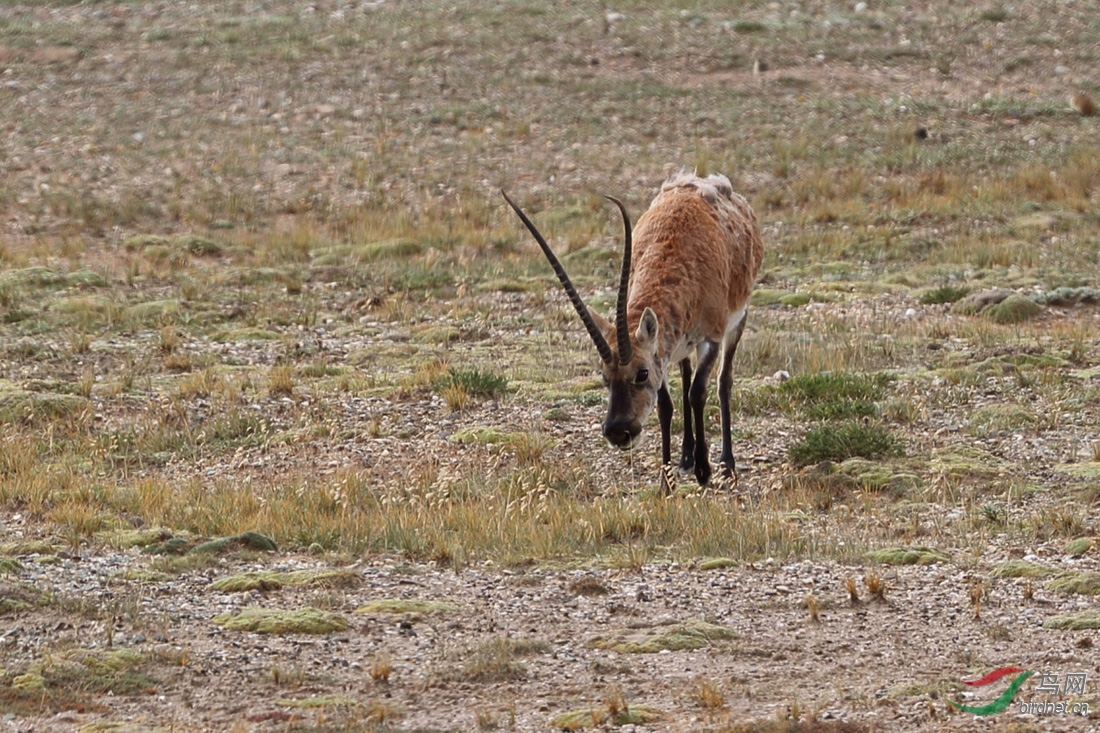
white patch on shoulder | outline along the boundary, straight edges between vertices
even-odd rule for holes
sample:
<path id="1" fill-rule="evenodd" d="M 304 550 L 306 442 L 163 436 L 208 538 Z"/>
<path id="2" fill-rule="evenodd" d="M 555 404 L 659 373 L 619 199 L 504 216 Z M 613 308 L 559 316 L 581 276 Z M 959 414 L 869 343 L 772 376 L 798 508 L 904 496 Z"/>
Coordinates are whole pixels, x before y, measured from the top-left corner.
<path id="1" fill-rule="evenodd" d="M 682 171 L 667 180 L 662 186 L 661 191 L 665 192 L 676 188 L 696 188 L 710 203 L 716 203 L 719 198 L 731 199 L 733 195 L 733 188 L 731 182 L 724 174 L 711 174 L 705 178 L 700 177 L 693 173 Z"/>

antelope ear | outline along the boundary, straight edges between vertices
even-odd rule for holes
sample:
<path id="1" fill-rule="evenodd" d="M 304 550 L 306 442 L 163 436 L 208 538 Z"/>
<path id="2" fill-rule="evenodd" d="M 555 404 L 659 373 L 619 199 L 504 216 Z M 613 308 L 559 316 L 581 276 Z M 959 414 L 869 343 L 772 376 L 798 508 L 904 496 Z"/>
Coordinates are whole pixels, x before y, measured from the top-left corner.
<path id="1" fill-rule="evenodd" d="M 643 313 L 635 334 L 639 346 L 646 347 L 656 338 L 659 329 L 657 317 L 650 307 L 646 307 Z"/>
<path id="2" fill-rule="evenodd" d="M 615 327 L 613 323 L 594 310 L 590 310 L 589 312 L 593 321 L 597 327 L 605 336 L 609 336 L 611 340 L 610 343 L 614 343 Z"/>

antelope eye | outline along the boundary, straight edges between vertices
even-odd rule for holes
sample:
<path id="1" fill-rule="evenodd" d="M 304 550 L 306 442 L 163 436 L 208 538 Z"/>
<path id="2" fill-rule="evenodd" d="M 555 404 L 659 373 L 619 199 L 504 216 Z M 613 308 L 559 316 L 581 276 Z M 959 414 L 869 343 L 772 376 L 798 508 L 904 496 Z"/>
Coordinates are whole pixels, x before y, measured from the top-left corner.
<path id="1" fill-rule="evenodd" d="M 648 381 L 649 373 L 648 369 L 643 368 L 638 371 L 635 376 L 635 384 L 641 385 Z"/>

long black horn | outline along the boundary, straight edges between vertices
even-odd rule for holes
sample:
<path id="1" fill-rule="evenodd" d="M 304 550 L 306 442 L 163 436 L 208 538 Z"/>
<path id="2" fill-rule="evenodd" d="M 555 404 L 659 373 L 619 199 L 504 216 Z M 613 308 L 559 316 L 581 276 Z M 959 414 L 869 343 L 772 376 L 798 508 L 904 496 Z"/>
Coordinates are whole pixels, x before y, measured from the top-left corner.
<path id="1" fill-rule="evenodd" d="M 606 363 L 610 363 L 613 359 L 613 353 L 602 333 L 592 317 L 562 266 L 543 237 L 531 221 L 502 189 L 502 195 L 537 241 L 548 260 L 595 344 L 601 358 Z"/>
<path id="2" fill-rule="evenodd" d="M 622 202 L 612 196 L 604 196 L 617 205 L 622 215 L 624 227 L 624 249 L 620 285 L 617 297 L 616 312 L 616 329 L 617 341 L 620 364 L 626 366 L 632 359 L 632 349 L 627 321 L 627 306 L 632 246 L 632 231 L 630 219 Z"/>

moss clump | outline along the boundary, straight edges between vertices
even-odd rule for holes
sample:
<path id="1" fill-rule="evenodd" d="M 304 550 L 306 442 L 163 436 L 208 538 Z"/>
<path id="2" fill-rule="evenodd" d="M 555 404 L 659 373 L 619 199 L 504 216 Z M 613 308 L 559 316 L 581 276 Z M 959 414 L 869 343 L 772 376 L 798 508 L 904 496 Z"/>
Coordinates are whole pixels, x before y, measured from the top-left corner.
<path id="1" fill-rule="evenodd" d="M 1068 542 L 1064 550 L 1067 555 L 1078 557 L 1087 553 L 1094 546 L 1095 542 L 1094 538 L 1085 537 L 1075 539 Z"/>
<path id="2" fill-rule="evenodd" d="M 176 245 L 182 249 L 187 251 L 196 256 L 216 256 L 222 253 L 222 246 L 218 243 L 212 240 L 202 237 L 194 235 L 182 235 L 176 239 Z"/>
<path id="3" fill-rule="evenodd" d="M 1046 587 L 1051 591 L 1069 594 L 1088 595 L 1100 595 L 1100 573 L 1068 573 L 1059 576 L 1048 583 Z"/>
<path id="4" fill-rule="evenodd" d="M 460 608 L 455 604 L 443 601 L 422 600 L 414 599 L 380 599 L 366 602 L 354 611 L 358 614 L 403 614 L 410 613 L 426 615 L 451 612 Z"/>
<path id="5" fill-rule="evenodd" d="M 1055 616 L 1043 622 L 1043 627 L 1047 629 L 1062 630 L 1077 630 L 1100 629 L 1100 610 L 1087 610 Z"/>
<path id="6" fill-rule="evenodd" d="M 1052 570 L 1044 566 L 1034 563 L 1021 560 L 1011 560 L 1003 562 L 992 571 L 992 575 L 995 577 L 1018 578 L 1016 577 L 1031 578 L 1040 578 L 1051 574 Z"/>
<path id="7" fill-rule="evenodd" d="M 807 304 L 811 301 L 811 295 L 801 292 L 797 292 L 784 295 L 780 297 L 779 301 L 782 305 L 793 308 L 801 307 Z"/>
<path id="8" fill-rule="evenodd" d="M 127 580 L 140 583 L 154 583 L 165 582 L 171 580 L 172 576 L 167 573 L 141 569 L 129 569 L 115 576 Z"/>
<path id="9" fill-rule="evenodd" d="M 208 541 L 194 547 L 191 552 L 221 553 L 237 549 L 247 549 L 271 552 L 275 552 L 278 548 L 273 540 L 257 532 L 249 531 L 237 535 Z"/>
<path id="10" fill-rule="evenodd" d="M 341 615 L 319 609 L 310 607 L 302 609 L 286 610 L 255 608 L 244 609 L 238 615 L 220 614 L 214 618 L 213 622 L 226 628 L 232 630 L 277 634 L 323 634 L 348 629 L 348 621 Z"/>
<path id="11" fill-rule="evenodd" d="M 323 588 L 346 587 L 357 582 L 360 576 L 355 571 L 346 569 L 308 569 L 289 572 L 279 572 L 267 571 L 242 573 L 215 580 L 210 586 L 214 590 L 225 592 L 247 592 L 253 590 L 275 590 L 285 587 L 318 587 Z"/>
<path id="12" fill-rule="evenodd" d="M 502 431 L 498 428 L 483 426 L 478 426 L 457 431 L 450 437 L 451 441 L 462 444 L 469 444 L 474 443 L 485 445 L 511 444 L 519 440 L 524 433 Z"/>
<path id="13" fill-rule="evenodd" d="M 835 473 L 848 479 L 858 488 L 870 491 L 887 491 L 900 493 L 913 488 L 919 487 L 921 483 L 920 477 L 915 474 L 884 463 L 873 462 L 862 458 L 851 458 L 834 467 Z"/>
<path id="14" fill-rule="evenodd" d="M 570 418 L 569 412 L 563 408 L 559 407 L 551 407 L 543 413 L 543 418 L 550 421 L 559 422 L 569 420 Z"/>
<path id="15" fill-rule="evenodd" d="M 597 637 L 590 642 L 590 646 L 622 653 L 656 653 L 664 650 L 675 651 L 703 648 L 714 642 L 736 638 L 736 632 L 730 628 L 698 620 L 667 625 L 652 631 L 629 629 L 620 630 L 607 637 Z"/>
<path id="16" fill-rule="evenodd" d="M 13 556 L 24 556 L 38 554 L 44 555 L 56 553 L 58 547 L 47 541 L 30 540 L 30 541 L 7 543 L 0 545 L 0 555 Z"/>
<path id="17" fill-rule="evenodd" d="M 151 246 L 166 247 L 170 245 L 170 239 L 164 236 L 149 234 L 139 234 L 130 237 L 123 241 L 123 247 L 128 251 L 132 252 L 139 251 Z"/>
<path id="18" fill-rule="evenodd" d="M 783 291 L 762 289 L 758 289 L 753 292 L 751 300 L 751 305 L 755 307 L 763 307 L 771 305 L 780 305 L 783 297 L 790 294 Z"/>
<path id="19" fill-rule="evenodd" d="M 992 404 L 977 408 L 972 412 L 969 420 L 968 429 L 971 434 L 980 437 L 985 436 L 996 431 L 1014 431 L 1026 429 L 1035 425 L 1037 419 L 1033 411 L 1023 405 L 1011 404 Z"/>
<path id="20" fill-rule="evenodd" d="M 8 557 L 0 557 L 0 574 L 11 574 L 22 570 L 23 566 L 18 560 Z"/>
<path id="21" fill-rule="evenodd" d="M 872 561 L 894 565 L 925 565 L 951 561 L 951 557 L 945 553 L 923 546 L 909 548 L 903 547 L 885 548 L 868 552 L 865 556 Z"/>
<path id="22" fill-rule="evenodd" d="M 154 542 L 144 547 L 143 553 L 153 555 L 180 555 L 186 553 L 193 544 L 193 540 L 186 537 L 171 537 L 161 542 Z"/>
<path id="23" fill-rule="evenodd" d="M 65 276 L 48 268 L 40 266 L 34 266 L 16 270 L 10 270 L 0 273 L 0 285 L 20 287 L 38 288 L 62 285 L 65 281 Z"/>
<path id="24" fill-rule="evenodd" d="M 1013 468 L 1012 464 L 995 456 L 986 450 L 970 446 L 953 446 L 934 453 L 930 461 L 930 467 L 934 470 L 951 477 L 987 479 L 994 478 L 1011 472 Z"/>
<path id="25" fill-rule="evenodd" d="M 81 396 L 66 394 L 29 392 L 21 390 L 0 393 L 0 424 L 28 421 L 52 420 L 78 414 L 91 408 L 89 400 Z"/>
<path id="26" fill-rule="evenodd" d="M 1028 298 L 1015 294 L 994 305 L 989 306 L 983 313 L 996 323 L 1003 324 L 1011 324 L 1020 323 L 1032 319 L 1041 313 L 1043 309 L 1041 305 Z"/>
<path id="27" fill-rule="evenodd" d="M 429 326 L 414 331 L 412 335 L 412 341 L 416 343 L 429 344 L 440 344 L 445 345 L 460 339 L 463 333 L 457 328 L 449 326 Z"/>
<path id="28" fill-rule="evenodd" d="M 1100 479 L 1100 462 L 1082 462 L 1084 463 L 1064 464 L 1056 466 L 1054 470 L 1077 478 L 1095 481 Z"/>
<path id="29" fill-rule="evenodd" d="M 20 584 L 0 582 L 0 616 L 19 612 L 29 608 L 38 603 L 42 597 L 39 592 L 30 587 Z"/>
<path id="30" fill-rule="evenodd" d="M 211 338 L 212 341 L 220 343 L 244 341 L 269 341 L 278 340 L 282 337 L 278 333 L 260 328 L 244 328 L 225 331 L 217 331 Z"/>
<path id="31" fill-rule="evenodd" d="M 424 244 L 406 239 L 392 239 L 372 243 L 361 246 L 355 252 L 357 259 L 364 262 L 372 262 L 380 260 L 407 259 L 423 252 Z"/>
<path id="32" fill-rule="evenodd" d="M 124 549 L 134 547 L 145 548 L 155 544 L 165 542 L 173 538 L 175 534 L 172 530 L 160 527 L 141 529 L 124 529 L 112 530 L 96 533 L 95 538 L 102 543 L 115 548 Z"/>
<path id="33" fill-rule="evenodd" d="M 737 561 L 731 558 L 723 557 L 711 558 L 700 563 L 699 568 L 702 570 L 715 570 L 735 567 L 738 565 Z"/>
<path id="34" fill-rule="evenodd" d="M 856 457 L 871 459 L 902 455 L 902 446 L 887 428 L 874 424 L 868 425 L 858 422 L 849 422 L 822 426 L 810 430 L 801 441 L 791 445 L 788 451 L 791 462 L 799 468 L 825 461 L 841 462 Z"/>
<path id="35" fill-rule="evenodd" d="M 35 690 L 41 690 L 45 688 L 45 678 L 41 673 L 35 672 L 29 672 L 15 676 L 12 680 L 11 685 L 14 689 L 26 691 Z"/>

